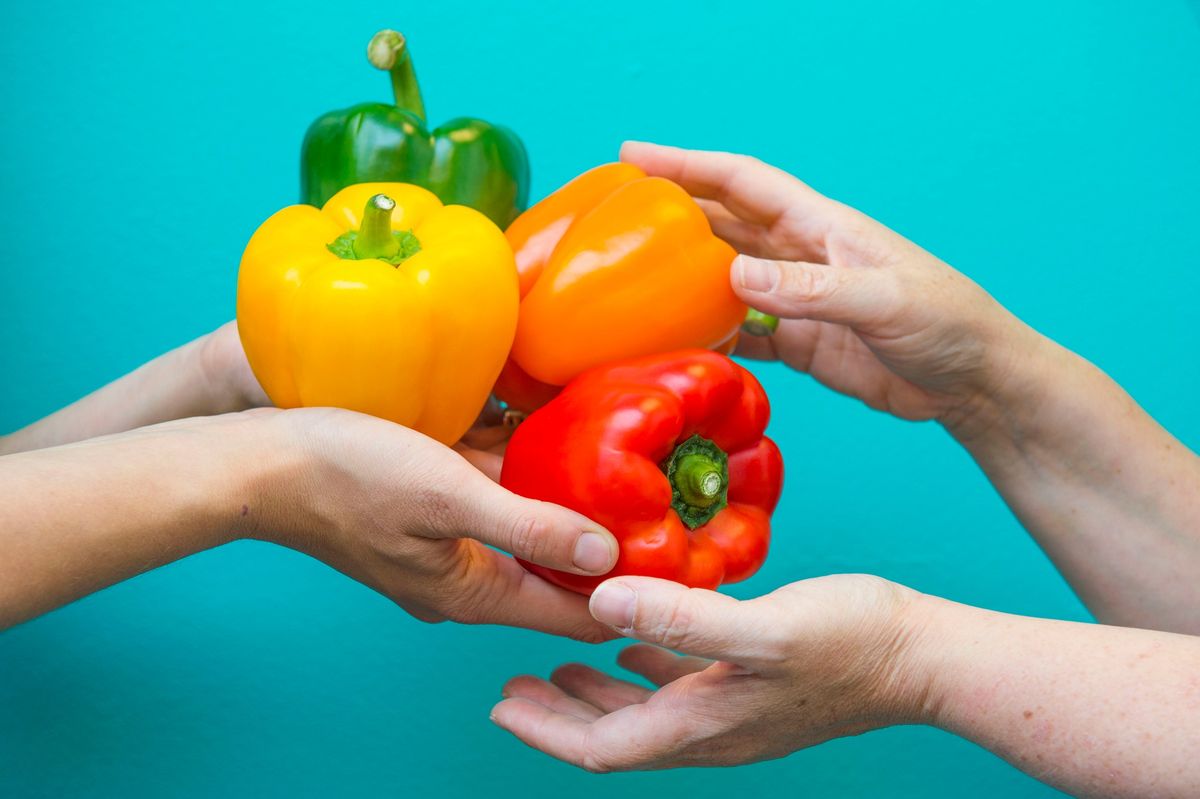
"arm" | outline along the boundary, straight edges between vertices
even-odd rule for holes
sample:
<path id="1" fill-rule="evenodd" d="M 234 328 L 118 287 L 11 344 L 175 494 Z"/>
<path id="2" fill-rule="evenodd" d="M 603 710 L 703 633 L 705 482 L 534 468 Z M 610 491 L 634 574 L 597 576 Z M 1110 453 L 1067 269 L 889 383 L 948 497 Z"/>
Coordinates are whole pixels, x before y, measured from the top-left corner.
<path id="1" fill-rule="evenodd" d="M 629 143 L 621 155 L 649 172 L 676 180 L 704 203 L 715 230 L 745 254 L 734 261 L 733 288 L 751 306 L 785 318 L 776 333 L 767 339 L 744 337 L 738 352 L 749 357 L 779 359 L 835 389 L 907 420 L 936 420 L 969 449 L 1005 499 L 1097 617 L 1105 621 L 1200 633 L 1200 460 L 1145 414 L 1119 387 L 1089 363 L 1033 332 L 966 277 L 868 217 L 822 196 L 785 173 L 743 156 Z"/>
<path id="2" fill-rule="evenodd" d="M 532 561 L 583 574 L 604 573 L 616 559 L 616 542 L 605 530 L 563 508 L 518 497 L 497 486 L 456 452 L 410 430 L 368 416 L 333 409 L 265 410 L 173 422 L 67 445 L 0 457 L 0 628 L 10 626 L 141 572 L 240 537 L 262 538 L 308 553 L 385 594 L 420 619 L 518 625 L 595 641 L 605 634 L 587 613 L 585 600 L 538 579 L 485 544 L 506 549 Z"/>
<path id="3" fill-rule="evenodd" d="M 1097 617 L 1104 622 L 1200 634 L 1200 460 L 1141 409 L 1133 399 L 1099 369 L 1065 349 L 1043 339 L 1038 357 L 1015 364 L 1005 387 L 981 398 L 974 419 L 961 428 L 949 428 L 967 448 L 1021 521 Z"/>
<path id="4" fill-rule="evenodd" d="M 579 664 L 563 666 L 547 681 L 522 675 L 507 684 L 492 719 L 535 748 L 594 771 L 652 769 L 694 765 L 732 765 L 774 758 L 827 740 L 896 724 L 931 723 L 979 743 L 1036 777 L 1075 795 L 1190 797 L 1200 792 L 1200 764 L 1194 756 L 1200 744 L 1200 639 L 1175 634 L 1025 618 L 990 612 L 920 595 L 880 579 L 859 575 L 837 575 L 798 582 L 759 599 L 743 601 L 650 578 L 618 578 L 602 584 L 590 601 L 593 614 L 621 634 L 682 651 L 682 657 L 653 646 L 637 645 L 622 652 L 620 663 L 658 686 L 657 690 L 618 680 Z"/>
<path id="5" fill-rule="evenodd" d="M 268 405 L 269 401 L 253 376 L 241 348 L 235 322 L 231 322 L 214 331 L 165 354 L 49 416 L 7 436 L 0 437 L 0 455 L 55 446 L 181 418 L 219 414 Z"/>

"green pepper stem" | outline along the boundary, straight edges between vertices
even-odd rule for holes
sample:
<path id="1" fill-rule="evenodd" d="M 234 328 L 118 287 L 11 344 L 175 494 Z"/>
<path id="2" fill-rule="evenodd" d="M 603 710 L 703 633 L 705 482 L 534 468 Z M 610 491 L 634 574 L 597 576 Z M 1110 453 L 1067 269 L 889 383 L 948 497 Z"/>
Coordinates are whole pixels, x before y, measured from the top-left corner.
<path id="1" fill-rule="evenodd" d="M 683 456 L 676 465 L 675 476 L 675 484 L 684 502 L 696 508 L 708 508 L 719 500 L 724 485 L 725 477 L 720 464 L 706 455 L 697 453 Z"/>
<path id="2" fill-rule="evenodd" d="M 356 258 L 361 259 L 379 258 L 384 259 L 392 258 L 400 252 L 401 246 L 392 233 L 391 224 L 392 212 L 395 207 L 395 201 L 383 194 L 377 194 L 370 198 L 365 208 L 362 221 L 357 236 L 353 242 L 353 251 Z"/>
<path id="3" fill-rule="evenodd" d="M 778 317 L 765 313 L 749 307 L 741 326 L 742 331 L 752 336 L 768 336 L 773 334 L 777 329 L 780 321 Z"/>
<path id="4" fill-rule="evenodd" d="M 369 62 L 378 69 L 390 72 L 393 91 L 396 106 L 412 113 L 425 122 L 426 116 L 424 104 L 410 53 L 406 45 L 405 37 L 397 31 L 385 29 L 375 34 L 368 45 L 367 54 Z"/>

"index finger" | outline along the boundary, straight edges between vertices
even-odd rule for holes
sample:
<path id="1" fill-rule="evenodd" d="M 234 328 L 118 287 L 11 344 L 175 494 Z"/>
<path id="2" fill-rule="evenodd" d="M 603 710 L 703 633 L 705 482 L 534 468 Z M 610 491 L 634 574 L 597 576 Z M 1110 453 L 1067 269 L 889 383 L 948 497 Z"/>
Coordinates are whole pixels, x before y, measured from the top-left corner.
<path id="1" fill-rule="evenodd" d="M 790 210 L 798 210 L 808 216 L 830 224 L 848 210 L 845 206 L 820 194 L 790 174 L 748 156 L 725 152 L 692 150 L 629 140 L 623 144 L 620 153 L 621 160 L 636 165 L 648 174 L 670 179 L 696 197 L 718 201 L 742 220 L 770 227 Z"/>

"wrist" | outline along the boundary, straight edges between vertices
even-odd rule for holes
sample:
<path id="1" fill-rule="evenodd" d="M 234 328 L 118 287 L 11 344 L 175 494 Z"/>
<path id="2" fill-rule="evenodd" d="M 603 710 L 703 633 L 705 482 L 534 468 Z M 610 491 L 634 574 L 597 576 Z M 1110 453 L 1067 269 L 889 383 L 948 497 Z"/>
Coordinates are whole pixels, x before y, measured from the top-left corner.
<path id="1" fill-rule="evenodd" d="M 266 408 L 215 417 L 204 421 L 211 423 L 224 451 L 229 482 L 224 493 L 226 507 L 232 510 L 233 522 L 229 529 L 230 539 L 254 539 L 286 544 L 294 536 L 299 520 L 304 517 L 309 492 L 303 488 L 312 467 L 310 453 L 284 418 L 285 412 Z"/>
<path id="2" fill-rule="evenodd" d="M 919 594 L 909 607 L 908 625 L 910 644 L 904 652 L 901 667 L 910 679 L 903 708 L 907 722 L 951 729 L 965 682 L 971 679 L 977 655 L 963 650 L 985 647 L 990 637 L 988 618 L 992 612 L 929 595 Z"/>
<path id="3" fill-rule="evenodd" d="M 1027 428 L 1044 400 L 1056 370 L 1062 369 L 1061 348 L 1001 308 L 1002 318 L 979 337 L 982 360 L 976 389 L 964 401 L 942 416 L 939 421 L 953 437 L 965 446 L 976 444 L 985 445 L 993 441 L 1011 441 L 1022 430 Z"/>
<path id="4" fill-rule="evenodd" d="M 269 400 L 259 385 L 250 368 L 241 345 L 236 322 L 229 322 L 197 340 L 191 353 L 195 373 L 199 375 L 198 393 L 204 398 L 204 407 L 209 415 L 236 412 L 270 405 Z"/>

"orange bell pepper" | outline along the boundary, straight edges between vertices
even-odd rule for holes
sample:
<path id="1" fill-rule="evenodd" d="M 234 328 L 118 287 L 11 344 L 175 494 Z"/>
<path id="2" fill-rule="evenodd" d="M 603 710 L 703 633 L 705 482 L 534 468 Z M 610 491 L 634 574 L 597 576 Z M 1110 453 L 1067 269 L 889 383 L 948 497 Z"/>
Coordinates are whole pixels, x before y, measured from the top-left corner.
<path id="1" fill-rule="evenodd" d="M 447 444 L 458 440 L 476 419 L 507 356 L 516 327 L 518 284 L 512 252 L 500 229 L 480 212 L 458 205 L 444 206 L 429 190 L 402 183 L 364 183 L 341 189 L 320 209 L 307 205 L 290 206 L 274 214 L 253 234 L 243 256 L 239 274 L 237 312 L 241 339 L 252 370 L 274 404 L 280 407 L 337 406 L 381 417 L 411 427 Z"/>
<path id="2" fill-rule="evenodd" d="M 518 217 L 505 232 L 516 258 L 522 301 L 511 356 L 494 392 L 516 409 L 530 411 L 549 400 L 561 386 L 586 369 L 612 361 L 688 348 L 730 348 L 747 310 L 730 289 L 729 269 L 736 251 L 714 235 L 702 210 L 682 188 L 667 179 L 649 176 L 633 165 L 616 163 L 599 166 L 577 177 Z"/>

